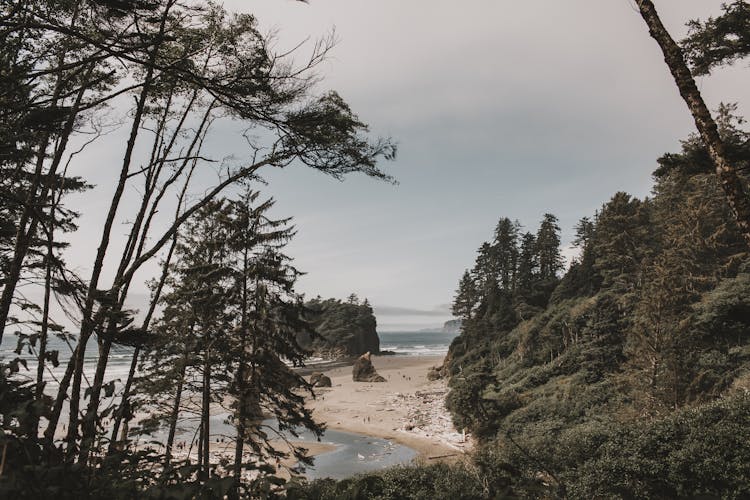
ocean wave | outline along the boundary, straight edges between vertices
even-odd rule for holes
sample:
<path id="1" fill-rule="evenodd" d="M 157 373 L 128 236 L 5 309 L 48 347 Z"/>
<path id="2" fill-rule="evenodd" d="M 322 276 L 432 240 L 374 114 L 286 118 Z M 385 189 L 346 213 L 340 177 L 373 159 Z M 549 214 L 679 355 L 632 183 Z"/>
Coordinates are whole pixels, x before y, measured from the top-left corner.
<path id="1" fill-rule="evenodd" d="M 381 347 L 381 351 L 390 351 L 396 354 L 414 356 L 431 356 L 446 355 L 449 347 L 448 345 L 431 345 L 433 346 L 417 345 L 410 346 L 406 345 L 385 345 Z"/>

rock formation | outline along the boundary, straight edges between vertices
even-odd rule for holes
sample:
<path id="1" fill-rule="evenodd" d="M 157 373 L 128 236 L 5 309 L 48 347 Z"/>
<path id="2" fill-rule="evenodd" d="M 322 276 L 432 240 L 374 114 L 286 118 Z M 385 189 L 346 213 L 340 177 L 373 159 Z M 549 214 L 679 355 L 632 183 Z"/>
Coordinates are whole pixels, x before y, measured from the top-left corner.
<path id="1" fill-rule="evenodd" d="M 442 332 L 447 333 L 452 333 L 459 334 L 461 331 L 462 323 L 462 319 L 454 319 L 445 322 L 442 328 Z"/>
<path id="2" fill-rule="evenodd" d="M 308 311 L 308 319 L 317 335 L 312 335 L 308 332 L 300 332 L 297 336 L 297 340 L 303 348 L 311 350 L 318 356 L 328 359 L 348 358 L 359 356 L 368 351 L 375 354 L 379 353 L 380 342 L 377 332 L 377 322 L 372 309 L 367 301 L 360 301 L 353 297 L 345 302 L 335 299 L 315 299 L 304 304 Z"/>
<path id="3" fill-rule="evenodd" d="M 310 384 L 314 387 L 331 387 L 332 383 L 331 379 L 327 376 L 323 374 L 318 372 L 313 372 L 310 377 Z"/>
<path id="4" fill-rule="evenodd" d="M 371 361 L 371 356 L 370 352 L 366 352 L 356 360 L 353 366 L 353 380 L 356 382 L 385 382 L 386 380 L 377 373 Z"/>
<path id="5" fill-rule="evenodd" d="M 433 381 L 438 380 L 442 378 L 442 372 L 441 374 L 442 366 L 438 367 L 433 366 L 429 370 L 427 374 L 427 380 L 429 381 Z"/>

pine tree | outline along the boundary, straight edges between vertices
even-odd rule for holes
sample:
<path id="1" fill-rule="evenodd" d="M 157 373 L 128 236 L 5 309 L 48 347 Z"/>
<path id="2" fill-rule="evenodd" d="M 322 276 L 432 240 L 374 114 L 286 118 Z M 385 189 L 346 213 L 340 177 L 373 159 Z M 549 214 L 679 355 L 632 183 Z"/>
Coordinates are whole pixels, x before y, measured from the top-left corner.
<path id="1" fill-rule="evenodd" d="M 231 354 L 225 362 L 235 373 L 231 386 L 231 392 L 234 397 L 234 421 L 237 431 L 234 465 L 235 486 L 239 491 L 243 467 L 248 465 L 244 459 L 244 447 L 247 443 L 253 451 L 254 459 L 253 467 L 257 469 L 272 459 L 285 456 L 273 447 L 267 434 L 263 429 L 262 421 L 266 414 L 275 417 L 279 429 L 296 433 L 299 427 L 304 427 L 320 435 L 320 427 L 313 421 L 310 411 L 304 407 L 303 391 L 309 389 L 309 385 L 284 362 L 291 362 L 293 366 L 301 366 L 307 353 L 297 342 L 299 332 L 311 332 L 310 327 L 303 318 L 302 297 L 294 291 L 295 282 L 300 274 L 281 251 L 295 232 L 288 219 L 272 220 L 266 214 L 274 203 L 271 199 L 256 204 L 260 193 L 246 190 L 242 197 L 230 204 L 232 210 L 229 223 L 230 233 L 228 244 L 233 254 L 234 285 L 235 289 L 233 308 L 237 313 L 238 320 L 231 336 Z M 292 453 L 300 460 L 307 461 L 302 448 L 293 446 Z"/>
<path id="2" fill-rule="evenodd" d="M 519 254 L 518 241 L 518 237 L 520 225 L 517 221 L 513 222 L 507 218 L 501 218 L 496 227 L 492 246 L 493 256 L 496 263 L 497 280 L 501 288 L 506 291 L 511 292 L 514 290 L 516 283 L 516 273 Z"/>
<path id="3" fill-rule="evenodd" d="M 167 426 L 166 463 L 169 467 L 180 414 L 197 415 L 200 421 L 198 432 L 199 478 L 206 482 L 210 467 L 210 420 L 214 405 L 232 396 L 232 423 L 236 426 L 235 456 L 232 468 L 236 492 L 242 488 L 242 471 L 248 468 L 266 472 L 275 459 L 286 455 L 274 448 L 264 420 L 269 415 L 275 418 L 279 430 L 295 434 L 301 426 L 321 433 L 304 403 L 304 393 L 310 386 L 286 364 L 300 366 L 308 353 L 296 342 L 299 332 L 313 333 L 303 314 L 302 297 L 293 290 L 299 273 L 281 251 L 294 234 L 288 219 L 273 220 L 268 215 L 274 200 L 258 201 L 259 193 L 248 190 L 235 201 L 220 200 L 212 203 L 188 223 L 187 232 L 177 245 L 176 258 L 163 300 L 164 311 L 155 328 L 156 337 L 145 358 L 144 371 L 138 389 L 153 414 L 144 430 L 153 431 L 154 426 Z M 296 446 L 290 451 L 301 461 L 307 461 L 303 448 Z M 199 403 L 183 398 L 186 393 L 202 394 Z M 161 404 L 152 402 L 156 394 Z"/>
<path id="4" fill-rule="evenodd" d="M 546 213 L 537 232 L 535 241 L 536 247 L 536 253 L 539 270 L 539 280 L 545 280 L 556 279 L 559 273 L 563 268 L 563 263 L 560 251 L 560 230 L 557 217 L 552 214 Z"/>
<path id="5" fill-rule="evenodd" d="M 602 276 L 603 286 L 610 287 L 614 286 L 621 292 L 633 291 L 640 283 L 639 272 L 642 263 L 653 251 L 653 246 L 656 242 L 652 220 L 651 206 L 648 201 L 642 201 L 623 192 L 618 192 L 602 207 L 597 216 L 592 243 L 596 254 L 595 269 Z"/>
<path id="6" fill-rule="evenodd" d="M 750 7 L 745 0 L 736 0 L 730 3 L 722 4 L 722 14 L 716 18 L 710 17 L 706 21 L 694 20 L 688 23 L 689 31 L 688 35 L 681 43 L 686 58 L 690 64 L 694 75 L 699 76 L 707 75 L 715 68 L 733 63 L 750 55 Z"/>
<path id="7" fill-rule="evenodd" d="M 452 306 L 452 314 L 466 321 L 471 318 L 472 312 L 477 303 L 478 295 L 474 280 L 467 269 L 460 280 Z"/>
<path id="8" fill-rule="evenodd" d="M 491 243 L 485 242 L 478 248 L 475 264 L 472 270 L 472 275 L 476 281 L 478 290 L 483 294 L 492 287 L 496 286 L 499 272 L 494 250 Z"/>
<path id="9" fill-rule="evenodd" d="M 516 291 L 519 296 L 527 296 L 531 293 L 533 285 L 538 278 L 538 257 L 536 251 L 536 237 L 531 232 L 525 232 L 521 238 L 516 283 Z"/>
<path id="10" fill-rule="evenodd" d="M 660 402 L 677 408 L 694 397 L 689 388 L 696 377 L 702 352 L 716 347 L 693 335 L 691 314 L 703 294 L 717 286 L 722 279 L 735 276 L 740 262 L 747 254 L 742 237 L 723 196 L 718 181 L 711 171 L 710 162 L 700 139 L 694 136 L 683 142 L 682 152 L 660 158 L 651 211 L 656 222 L 651 251 L 643 264 L 642 283 L 634 313 L 635 358 L 643 370 L 650 393 Z M 747 159 L 746 140 L 740 139 L 745 136 L 728 113 L 730 109 L 724 108 L 720 122 L 732 154 Z"/>

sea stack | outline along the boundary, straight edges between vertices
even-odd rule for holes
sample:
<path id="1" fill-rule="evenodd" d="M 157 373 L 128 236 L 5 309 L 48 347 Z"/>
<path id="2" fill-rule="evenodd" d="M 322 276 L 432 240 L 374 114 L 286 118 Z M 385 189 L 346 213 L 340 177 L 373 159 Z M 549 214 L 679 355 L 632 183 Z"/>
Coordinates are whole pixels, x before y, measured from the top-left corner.
<path id="1" fill-rule="evenodd" d="M 353 380 L 356 382 L 385 382 L 386 380 L 377 373 L 371 361 L 371 356 L 370 352 L 366 352 L 356 360 L 353 366 Z"/>

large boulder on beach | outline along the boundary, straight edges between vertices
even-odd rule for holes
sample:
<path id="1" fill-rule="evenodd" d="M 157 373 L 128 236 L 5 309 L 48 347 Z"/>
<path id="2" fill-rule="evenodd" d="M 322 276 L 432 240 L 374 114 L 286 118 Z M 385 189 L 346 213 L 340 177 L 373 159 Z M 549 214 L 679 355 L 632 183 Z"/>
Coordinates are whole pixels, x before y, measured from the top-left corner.
<path id="1" fill-rule="evenodd" d="M 371 360 L 371 356 L 370 352 L 367 352 L 355 360 L 352 373 L 354 382 L 385 382 L 386 380 L 376 372 Z"/>
<path id="2" fill-rule="evenodd" d="M 432 366 L 429 370 L 427 374 L 427 380 L 429 381 L 433 381 L 438 380 L 442 378 L 441 367 L 436 367 Z"/>
<path id="3" fill-rule="evenodd" d="M 332 387 L 332 382 L 330 377 L 318 372 L 316 372 L 310 375 L 310 384 L 314 387 Z"/>

